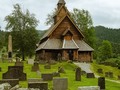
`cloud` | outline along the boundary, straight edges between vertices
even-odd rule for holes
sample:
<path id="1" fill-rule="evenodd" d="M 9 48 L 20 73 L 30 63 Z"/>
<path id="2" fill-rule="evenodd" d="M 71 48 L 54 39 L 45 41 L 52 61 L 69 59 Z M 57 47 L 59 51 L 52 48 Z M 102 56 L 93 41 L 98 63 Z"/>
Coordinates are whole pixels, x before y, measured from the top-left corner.
<path id="1" fill-rule="evenodd" d="M 66 6 L 67 6 L 69 11 L 71 11 L 73 8 L 84 9 L 89 11 L 93 19 L 94 24 L 95 26 L 97 25 L 101 25 L 113 28 L 120 28 L 119 21 L 120 23 L 120 4 L 119 6 L 120 1 L 118 0 L 65 0 L 66 2 Z M 46 29 L 49 27 L 44 25 L 46 24 L 44 24 L 46 20 L 47 16 L 47 14 L 52 12 L 56 6 L 56 5 L 58 1 L 59 0 L 3 0 L 1 1 L 0 2 L 1 3 L 0 10 L 0 27 L 1 25 L 4 30 L 6 24 L 4 20 L 5 16 L 9 15 L 12 12 L 13 8 L 13 4 L 19 3 L 21 6 L 23 10 L 24 10 L 28 9 L 30 12 L 35 14 L 37 16 L 35 16 L 40 22 L 37 28 L 37 29 L 42 30 Z"/>

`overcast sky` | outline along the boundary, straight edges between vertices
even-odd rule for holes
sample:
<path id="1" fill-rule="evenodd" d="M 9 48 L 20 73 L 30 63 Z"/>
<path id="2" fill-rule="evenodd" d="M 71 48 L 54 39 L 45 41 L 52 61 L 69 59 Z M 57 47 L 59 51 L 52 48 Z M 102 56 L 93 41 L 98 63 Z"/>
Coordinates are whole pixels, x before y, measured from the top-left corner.
<path id="1" fill-rule="evenodd" d="M 94 26 L 99 25 L 101 25 L 112 28 L 120 28 L 120 0 L 64 0 L 66 1 L 66 5 L 69 11 L 71 11 L 74 9 L 72 8 L 84 9 L 89 11 L 91 15 L 93 20 Z M 4 30 L 6 23 L 4 20 L 5 16 L 9 15 L 12 11 L 13 9 L 13 5 L 17 3 L 19 3 L 24 11 L 27 9 L 31 12 L 29 13 L 33 13 L 37 16 L 34 16 L 39 20 L 40 24 L 39 22 L 37 29 L 42 30 L 44 30 L 48 28 L 49 27 L 45 25 L 45 21 L 47 17 L 48 12 L 49 13 L 56 8 L 56 3 L 57 5 L 58 0 L 0 0 L 0 25 Z"/>

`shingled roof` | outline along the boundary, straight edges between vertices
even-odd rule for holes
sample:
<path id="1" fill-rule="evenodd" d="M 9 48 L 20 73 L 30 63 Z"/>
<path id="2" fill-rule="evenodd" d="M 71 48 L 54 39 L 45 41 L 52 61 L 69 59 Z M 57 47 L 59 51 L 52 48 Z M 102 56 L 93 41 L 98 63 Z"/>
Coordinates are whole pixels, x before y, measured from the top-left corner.
<path id="1" fill-rule="evenodd" d="M 90 47 L 87 43 L 84 42 L 86 41 L 80 40 L 75 40 L 75 41 L 79 48 L 79 51 L 94 51 L 94 49 Z"/>

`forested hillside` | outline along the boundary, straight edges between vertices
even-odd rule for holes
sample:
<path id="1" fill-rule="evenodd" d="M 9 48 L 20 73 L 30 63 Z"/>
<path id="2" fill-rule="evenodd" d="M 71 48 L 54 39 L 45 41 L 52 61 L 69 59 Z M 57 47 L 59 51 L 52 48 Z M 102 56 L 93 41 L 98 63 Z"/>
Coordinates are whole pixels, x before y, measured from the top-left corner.
<path id="1" fill-rule="evenodd" d="M 106 40 L 110 41 L 112 44 L 114 53 L 119 54 L 120 54 L 120 29 L 116 29 L 108 28 L 101 26 L 96 26 L 95 29 L 96 34 L 98 39 L 100 40 L 98 41 Z"/>

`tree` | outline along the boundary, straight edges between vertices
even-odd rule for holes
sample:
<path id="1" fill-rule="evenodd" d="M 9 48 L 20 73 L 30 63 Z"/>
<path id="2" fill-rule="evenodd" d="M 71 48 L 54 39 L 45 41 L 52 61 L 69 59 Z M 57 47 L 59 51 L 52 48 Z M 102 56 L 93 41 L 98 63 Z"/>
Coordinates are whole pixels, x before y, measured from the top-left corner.
<path id="1" fill-rule="evenodd" d="M 88 11 L 86 10 L 73 9 L 73 12 L 70 13 L 71 17 L 71 19 L 72 17 L 74 21 L 78 27 L 83 33 L 85 36 L 85 40 L 91 47 L 95 48 L 96 37 L 95 32 L 93 25 L 92 19 Z M 52 13 L 48 14 L 48 16 L 46 20 L 46 25 L 52 25 L 54 23 L 54 19 L 53 18 L 55 14 L 55 13 L 57 10 L 56 8 L 53 12 L 52 10 Z"/>
<path id="2" fill-rule="evenodd" d="M 99 47 L 99 57 L 101 60 L 105 60 L 112 57 L 112 47 L 111 43 L 107 40 L 103 40 L 102 44 L 103 45 Z"/>
<path id="3" fill-rule="evenodd" d="M 35 29 L 37 25 L 38 21 L 36 19 L 34 14 L 30 14 L 29 10 L 25 10 L 27 11 L 23 12 L 19 4 L 15 4 L 17 5 L 14 5 L 14 9 L 12 13 L 9 15 L 5 17 L 5 21 L 7 22 L 6 29 L 11 31 L 11 33 L 13 37 L 13 47 L 16 51 L 19 50 L 19 52 L 20 52 L 22 56 L 22 60 L 24 60 L 25 55 L 31 56 L 34 52 L 36 43 L 37 43 L 38 39 L 38 33 L 36 29 Z"/>
<path id="4" fill-rule="evenodd" d="M 85 40 L 88 44 L 94 48 L 95 48 L 96 37 L 95 32 L 93 25 L 92 19 L 91 16 L 88 11 L 83 9 L 84 10 L 80 10 L 75 8 L 74 8 L 72 13 L 71 11 L 71 16 L 78 27 L 83 33 L 85 36 Z"/>

